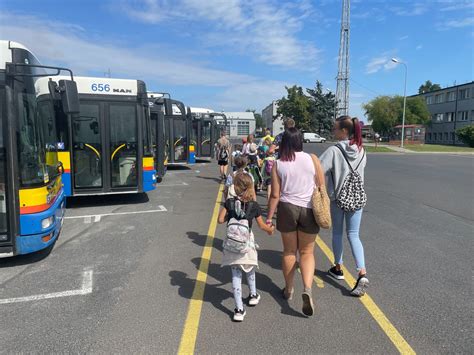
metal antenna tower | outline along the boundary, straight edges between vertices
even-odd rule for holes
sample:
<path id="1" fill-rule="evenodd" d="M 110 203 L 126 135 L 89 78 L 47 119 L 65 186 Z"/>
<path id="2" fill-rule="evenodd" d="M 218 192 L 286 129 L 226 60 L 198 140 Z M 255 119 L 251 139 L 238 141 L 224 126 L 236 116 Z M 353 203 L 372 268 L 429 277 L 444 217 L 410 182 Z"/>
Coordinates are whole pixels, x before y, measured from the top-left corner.
<path id="1" fill-rule="evenodd" d="M 336 94 L 336 103 L 335 118 L 340 116 L 349 114 L 349 56 L 350 22 L 350 0 L 342 0 L 343 5 L 342 8 L 341 29 L 340 38 L 340 44 L 338 62 L 338 68 Z"/>

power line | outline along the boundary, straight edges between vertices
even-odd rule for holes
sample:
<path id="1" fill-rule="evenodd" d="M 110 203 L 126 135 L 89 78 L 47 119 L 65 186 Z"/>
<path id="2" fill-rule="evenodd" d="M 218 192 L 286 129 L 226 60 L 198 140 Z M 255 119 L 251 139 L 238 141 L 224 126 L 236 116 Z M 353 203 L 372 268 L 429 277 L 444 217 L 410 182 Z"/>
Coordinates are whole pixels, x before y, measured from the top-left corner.
<path id="1" fill-rule="evenodd" d="M 382 95 L 382 94 L 375 91 L 361 84 L 354 80 L 355 79 L 350 78 L 349 80 L 362 88 L 363 88 L 377 95 Z"/>

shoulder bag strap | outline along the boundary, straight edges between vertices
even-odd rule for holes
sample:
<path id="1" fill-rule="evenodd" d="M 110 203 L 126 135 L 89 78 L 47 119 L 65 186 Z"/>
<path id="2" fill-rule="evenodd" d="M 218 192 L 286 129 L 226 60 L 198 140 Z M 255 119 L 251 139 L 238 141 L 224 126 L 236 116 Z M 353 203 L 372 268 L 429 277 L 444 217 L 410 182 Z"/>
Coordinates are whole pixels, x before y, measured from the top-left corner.
<path id="1" fill-rule="evenodd" d="M 347 153 L 344 150 L 339 144 L 336 144 L 336 146 L 341 152 L 347 164 L 349 165 L 351 172 L 354 172 L 354 170 L 348 159 Z"/>
<path id="2" fill-rule="evenodd" d="M 319 160 L 317 156 L 313 154 L 310 154 L 315 170 L 315 176 L 314 174 L 315 183 L 317 187 L 321 187 L 325 185 L 324 180 L 325 182 L 324 176 L 322 173 L 322 169 L 318 168 L 318 164 L 320 166 Z"/>
<path id="3" fill-rule="evenodd" d="M 355 169 L 356 170 L 358 169 L 365 157 L 366 153 L 364 148 L 363 147 L 364 152 L 362 157 L 357 166 Z"/>

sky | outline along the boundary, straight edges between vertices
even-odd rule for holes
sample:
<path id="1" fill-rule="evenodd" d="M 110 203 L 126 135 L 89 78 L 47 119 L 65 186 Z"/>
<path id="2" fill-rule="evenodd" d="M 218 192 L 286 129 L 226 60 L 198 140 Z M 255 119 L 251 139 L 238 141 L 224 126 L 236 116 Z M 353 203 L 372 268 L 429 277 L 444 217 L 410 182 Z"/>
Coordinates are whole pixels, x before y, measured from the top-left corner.
<path id="1" fill-rule="evenodd" d="M 341 0 L 315 0 L 287 1 L 265 0 L 96 0 L 0 0 L 0 38 L 20 42 L 31 50 L 44 65 L 59 65 L 71 68 L 76 75 L 103 76 L 110 70 L 112 77 L 144 80 L 149 91 L 169 92 L 173 98 L 183 101 L 188 106 L 206 107 L 219 111 L 243 111 L 248 108 L 260 111 L 272 101 L 286 95 L 285 87 L 296 84 L 305 88 L 313 88 L 317 79 L 328 89 L 335 92 L 340 32 Z M 474 60 L 474 0 L 430 0 L 416 1 L 394 0 L 351 0 L 350 60 L 350 115 L 364 116 L 362 105 L 379 95 L 403 95 L 404 67 L 391 62 L 392 56 L 407 64 L 408 71 L 407 95 L 416 94 L 420 85 L 427 79 L 444 87 L 472 81 Z"/>

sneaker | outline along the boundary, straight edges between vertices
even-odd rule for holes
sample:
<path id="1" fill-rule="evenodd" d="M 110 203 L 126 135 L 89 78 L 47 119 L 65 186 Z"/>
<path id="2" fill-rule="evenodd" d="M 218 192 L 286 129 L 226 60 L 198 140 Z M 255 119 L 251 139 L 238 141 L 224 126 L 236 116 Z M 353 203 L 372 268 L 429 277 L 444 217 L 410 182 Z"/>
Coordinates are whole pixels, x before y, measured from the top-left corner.
<path id="1" fill-rule="evenodd" d="M 235 309 L 234 312 L 233 321 L 237 322 L 241 322 L 243 321 L 246 314 L 246 312 L 245 310 L 241 310 Z"/>
<path id="2" fill-rule="evenodd" d="M 285 287 L 283 290 L 282 288 L 282 294 L 283 298 L 289 301 L 293 299 L 294 289 L 294 288 L 288 293 Z"/>
<path id="3" fill-rule="evenodd" d="M 333 267 L 329 269 L 328 273 L 337 280 L 344 280 L 344 275 L 342 269 L 337 271 L 336 266 L 333 266 Z"/>
<path id="4" fill-rule="evenodd" d="M 369 281 L 366 275 L 360 275 L 355 285 L 351 292 L 351 295 L 359 297 L 363 296 L 366 292 L 367 289 L 369 285 Z"/>
<path id="5" fill-rule="evenodd" d="M 304 315 L 308 316 L 312 316 L 314 313 L 314 306 L 311 293 L 310 291 L 304 291 L 302 295 L 303 304 L 302 311 Z"/>
<path id="6" fill-rule="evenodd" d="M 254 306 L 258 305 L 259 302 L 261 298 L 260 294 L 257 293 L 256 295 L 251 295 L 249 296 L 248 305 L 250 306 Z"/>

